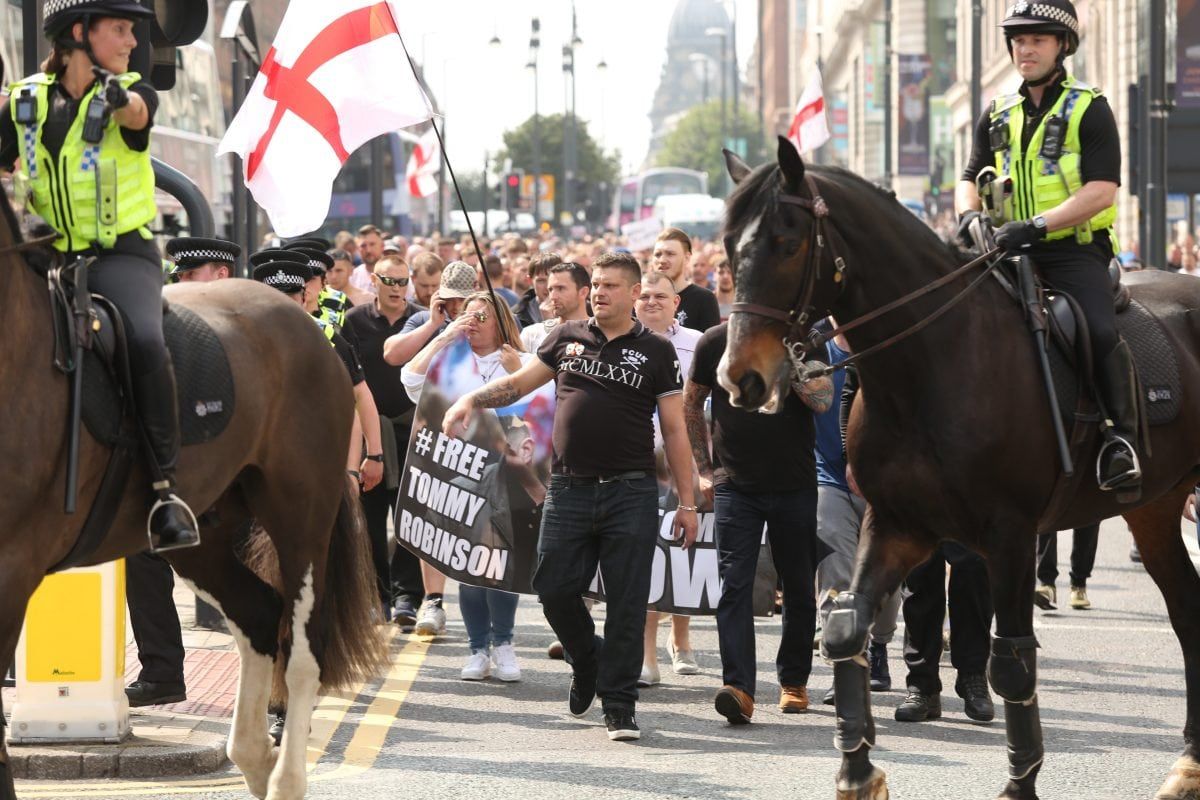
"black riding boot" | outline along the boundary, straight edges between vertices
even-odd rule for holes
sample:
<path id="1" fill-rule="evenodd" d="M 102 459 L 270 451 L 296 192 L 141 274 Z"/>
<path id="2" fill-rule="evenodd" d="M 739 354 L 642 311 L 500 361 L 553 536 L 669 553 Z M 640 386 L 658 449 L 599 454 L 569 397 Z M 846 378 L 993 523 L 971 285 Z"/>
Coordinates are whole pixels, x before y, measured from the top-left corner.
<path id="1" fill-rule="evenodd" d="M 200 541 L 196 519 L 189 507 L 175 493 L 174 472 L 180 448 L 180 437 L 175 378 L 169 357 L 161 367 L 145 375 L 135 377 L 133 382 L 136 406 L 152 452 L 147 455 L 154 460 L 151 471 L 155 500 L 148 519 L 148 529 L 151 552 L 160 552 L 198 545 Z"/>
<path id="2" fill-rule="evenodd" d="M 1138 433 L 1137 406 L 1137 385 L 1131 356 L 1126 343 L 1122 341 L 1104 358 L 1098 380 L 1101 395 L 1108 417 L 1109 426 L 1105 431 L 1105 441 L 1101 449 L 1097 466 L 1097 476 L 1100 488 L 1105 491 L 1118 490 L 1124 492 L 1138 489 L 1141 479 L 1140 464 L 1135 450 Z"/>

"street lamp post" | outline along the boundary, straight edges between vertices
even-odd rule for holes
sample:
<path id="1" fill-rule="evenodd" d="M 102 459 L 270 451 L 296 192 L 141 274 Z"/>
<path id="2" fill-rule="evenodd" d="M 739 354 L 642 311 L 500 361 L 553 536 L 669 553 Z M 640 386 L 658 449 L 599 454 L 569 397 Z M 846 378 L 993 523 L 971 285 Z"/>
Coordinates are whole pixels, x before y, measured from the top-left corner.
<path id="1" fill-rule="evenodd" d="M 577 20 L 574 0 L 572 0 L 571 34 L 567 44 L 562 49 L 564 79 L 569 81 L 567 101 L 564 116 L 563 191 L 563 208 L 570 216 L 572 226 L 575 222 L 577 201 L 575 187 L 578 171 L 578 152 L 576 106 L 575 57 L 575 50 L 582 42 L 577 31 Z"/>
<path id="2" fill-rule="evenodd" d="M 536 227 L 540 230 L 541 224 L 540 206 L 539 202 L 541 170 L 541 142 L 538 95 L 538 55 L 540 48 L 540 18 L 534 17 L 531 22 L 530 57 L 527 66 L 533 72 L 534 94 L 533 142 L 534 177 L 532 182 L 533 188 L 533 214 Z"/>
<path id="3" fill-rule="evenodd" d="M 689 55 L 689 61 L 700 65 L 702 69 L 702 101 L 705 105 L 709 100 L 709 79 L 708 75 L 709 65 L 709 56 L 699 53 L 693 53 Z"/>
<path id="4" fill-rule="evenodd" d="M 712 27 L 705 30 L 706 37 L 719 37 L 721 41 L 721 54 L 720 58 L 721 72 L 720 88 L 721 94 L 721 131 L 722 147 L 728 146 L 729 131 L 727 99 L 728 95 L 727 79 L 729 70 L 728 59 L 728 44 L 729 38 L 728 33 L 724 28 Z M 721 170 L 722 180 L 727 193 L 729 190 L 729 176 L 726 170 Z"/>

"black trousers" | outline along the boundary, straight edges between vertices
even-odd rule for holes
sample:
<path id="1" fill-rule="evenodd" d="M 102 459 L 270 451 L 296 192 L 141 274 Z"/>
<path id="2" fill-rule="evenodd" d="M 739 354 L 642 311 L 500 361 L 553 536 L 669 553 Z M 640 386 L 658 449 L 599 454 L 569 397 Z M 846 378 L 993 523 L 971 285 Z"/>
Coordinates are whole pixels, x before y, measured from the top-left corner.
<path id="1" fill-rule="evenodd" d="M 163 284 L 162 266 L 156 249 L 151 242 L 142 241 L 137 233 L 120 236 L 117 250 L 107 250 L 92 263 L 88 272 L 89 289 L 104 296 L 114 303 L 120 312 L 126 333 L 132 374 L 136 378 L 154 372 L 166 362 L 167 354 L 163 332 L 162 294 Z"/>
<path id="2" fill-rule="evenodd" d="M 158 683 L 183 683 L 185 650 L 182 641 L 180 620 L 172 597 L 174 582 L 172 569 L 164 559 L 148 552 L 143 552 L 126 559 L 126 592 L 132 629 L 141 665 L 139 680 Z"/>
<path id="3" fill-rule="evenodd" d="M 912 570 L 905 582 L 902 609 L 905 623 L 904 658 L 908 669 L 907 688 L 929 694 L 940 693 L 939 663 L 942 650 L 942 632 L 946 606 L 946 565 L 950 564 L 949 605 L 952 665 L 961 673 L 984 672 L 990 649 L 990 631 L 993 613 L 989 579 L 983 559 L 957 543 L 943 542 L 930 559 Z"/>
<path id="4" fill-rule="evenodd" d="M 1117 332 L 1112 290 L 1107 271 L 1111 257 L 1111 245 L 1103 244 L 1099 239 L 1089 245 L 1077 245 L 1073 241 L 1062 243 L 1046 243 L 1030 251 L 1033 261 L 1049 284 L 1069 294 L 1079 303 L 1088 324 L 1094 359 L 1098 376 L 1103 359 L 1118 345 L 1119 337 Z"/>
<path id="5" fill-rule="evenodd" d="M 745 494 L 726 482 L 715 490 L 715 532 L 722 589 L 716 615 L 724 683 L 741 689 L 753 697 L 756 691 L 756 653 L 752 595 L 764 524 L 784 595 L 781 640 L 776 656 L 777 677 L 781 686 L 798 687 L 807 686 L 812 667 L 816 604 L 813 588 L 815 577 L 817 493 L 815 487 L 789 492 Z"/>
<path id="6" fill-rule="evenodd" d="M 1070 585 L 1085 587 L 1094 566 L 1098 543 L 1099 523 L 1075 529 L 1072 540 L 1070 579 Z M 1058 576 L 1057 561 L 1057 531 L 1038 535 L 1038 553 L 1037 576 L 1039 583 L 1054 585 Z"/>
<path id="7" fill-rule="evenodd" d="M 372 556 L 381 601 L 385 608 L 390 608 L 393 598 L 403 596 L 418 605 L 424 595 L 419 559 L 406 548 L 396 545 L 389 564 L 388 549 L 389 545 L 387 529 L 389 520 L 394 520 L 398 490 L 386 488 L 386 480 L 373 489 L 360 495 L 371 544 Z M 393 425 L 397 443 L 408 441 L 410 431 L 408 426 Z M 381 416 L 381 425 L 393 424 Z"/>
<path id="8" fill-rule="evenodd" d="M 531 583 L 543 606 L 544 615 L 564 648 L 566 658 L 576 669 L 597 675 L 597 693 L 605 710 L 634 707 L 638 696 L 636 685 L 643 663 L 645 619 L 650 588 L 652 558 L 658 526 L 657 483 L 654 476 L 596 484 L 552 475 L 545 500 L 538 546 L 538 563 Z M 582 597 L 595 576 L 599 565 L 606 598 L 606 616 L 603 641 L 595 635 L 595 623 Z"/>

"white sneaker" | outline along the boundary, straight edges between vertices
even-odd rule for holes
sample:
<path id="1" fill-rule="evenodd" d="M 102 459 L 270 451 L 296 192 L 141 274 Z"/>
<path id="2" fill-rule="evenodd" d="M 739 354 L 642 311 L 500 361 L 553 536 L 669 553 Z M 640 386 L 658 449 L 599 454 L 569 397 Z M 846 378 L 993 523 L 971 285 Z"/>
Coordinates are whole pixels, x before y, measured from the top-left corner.
<path id="1" fill-rule="evenodd" d="M 427 602 L 422 603 L 414 630 L 417 635 L 428 636 L 434 636 L 445 633 L 446 627 L 446 614 L 440 602 Z"/>
<path id="2" fill-rule="evenodd" d="M 640 676 L 637 682 L 637 687 L 646 688 L 659 684 L 661 681 L 661 676 L 657 664 L 651 666 L 643 664 Z"/>
<path id="3" fill-rule="evenodd" d="M 493 648 L 492 659 L 495 672 L 495 677 L 502 681 L 509 682 L 515 682 L 521 680 L 521 673 L 515 651 L 511 643 L 507 643 Z"/>
<path id="4" fill-rule="evenodd" d="M 700 673 L 700 668 L 695 658 L 694 651 L 690 650 L 675 650 L 672 646 L 671 650 L 672 666 L 674 673 L 681 675 L 695 675 Z"/>
<path id="5" fill-rule="evenodd" d="M 468 681 L 478 681 L 483 680 L 490 676 L 492 663 L 488 652 L 484 650 L 480 650 L 472 653 L 464 665 L 461 672 L 461 679 Z"/>

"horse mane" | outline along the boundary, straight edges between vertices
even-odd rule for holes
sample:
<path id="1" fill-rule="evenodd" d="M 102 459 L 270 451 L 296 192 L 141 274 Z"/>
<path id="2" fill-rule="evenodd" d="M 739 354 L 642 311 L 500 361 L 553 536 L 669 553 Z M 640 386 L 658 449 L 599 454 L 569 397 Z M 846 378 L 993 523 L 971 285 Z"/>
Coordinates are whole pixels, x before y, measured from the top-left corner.
<path id="1" fill-rule="evenodd" d="M 940 253 L 944 252 L 955 264 L 964 264 L 972 258 L 973 254 L 938 236 L 936 232 L 896 200 L 895 192 L 864 179 L 855 173 L 841 167 L 809 164 L 805 169 L 817 179 L 823 178 L 840 188 L 853 191 L 856 199 L 861 199 L 871 206 L 865 218 L 873 220 L 875 225 L 885 221 L 889 225 L 900 230 L 906 238 L 918 242 L 924 240 Z M 735 187 L 728 197 L 722 237 L 739 228 L 775 203 L 774 197 L 781 184 L 780 171 L 777 163 L 769 162 L 757 167 Z M 831 213 L 831 221 L 838 218 L 836 207 Z"/>

